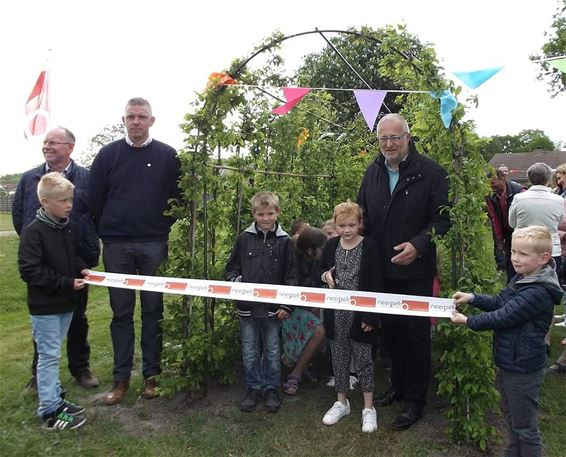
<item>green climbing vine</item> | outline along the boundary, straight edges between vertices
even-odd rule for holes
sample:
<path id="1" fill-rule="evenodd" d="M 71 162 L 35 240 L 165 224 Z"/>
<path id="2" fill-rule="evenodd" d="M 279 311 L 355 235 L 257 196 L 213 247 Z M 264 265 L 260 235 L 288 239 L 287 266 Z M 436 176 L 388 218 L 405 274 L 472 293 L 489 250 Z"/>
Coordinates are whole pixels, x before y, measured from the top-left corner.
<path id="1" fill-rule="evenodd" d="M 217 87 L 213 83 L 195 101 L 185 119 L 186 144 L 181 154 L 183 173 L 181 186 L 186 204 L 174 207 L 173 213 L 179 220 L 172 240 L 168 274 L 174 276 L 221 279 L 227 257 L 236 237 L 251 221 L 249 198 L 258 190 L 271 190 L 279 195 L 282 207 L 281 224 L 288 229 L 292 220 L 302 218 L 315 225 L 330 217 L 335 204 L 349 198 L 355 200 L 361 177 L 368 164 L 379 152 L 374 133 L 369 132 L 361 116 L 346 114 L 352 108 L 340 92 L 311 91 L 290 114 L 277 118 L 270 110 L 279 103 L 267 89 L 225 86 Z M 449 171 L 452 206 L 448 208 L 453 224 L 448 234 L 437 240 L 444 297 L 459 289 L 493 292 L 496 274 L 487 249 L 484 198 L 488 191 L 484 178 L 484 164 L 478 150 L 472 123 L 463 121 L 464 106 L 457 107 L 450 130 L 440 121 L 438 100 L 425 94 L 389 94 L 389 104 L 399 109 L 408 120 L 421 152 L 434 158 Z M 229 384 L 234 378 L 234 366 L 238 357 L 238 322 L 231 303 L 186 297 L 172 299 L 164 325 L 167 343 L 164 352 L 164 364 L 169 375 L 165 386 L 169 391 L 205 388 L 209 380 Z M 474 443 L 484 450 L 493 439 L 495 431 L 486 418 L 496 399 L 489 336 L 473 333 L 444 321 L 437 324 L 434 346 L 439 352 L 438 394 L 447 399 L 451 435 L 454 440 Z M 363 28 L 358 34 L 348 34 L 331 40 L 352 60 L 359 56 L 372 85 L 393 84 L 393 88 L 433 91 L 447 89 L 458 92 L 439 72 L 434 49 L 421 43 L 403 27 L 378 29 Z M 326 49 L 315 57 L 307 57 L 305 66 L 290 77 L 284 74 L 284 63 L 275 44 L 263 53 L 263 65 L 253 69 L 248 65 L 235 75 L 243 60 L 235 60 L 228 71 L 242 84 L 261 86 L 309 85 L 309 78 L 323 84 L 326 78 L 334 78 L 339 88 L 341 74 L 332 66 L 331 51 Z M 281 42 L 282 34 L 275 33 L 256 48 Z"/>

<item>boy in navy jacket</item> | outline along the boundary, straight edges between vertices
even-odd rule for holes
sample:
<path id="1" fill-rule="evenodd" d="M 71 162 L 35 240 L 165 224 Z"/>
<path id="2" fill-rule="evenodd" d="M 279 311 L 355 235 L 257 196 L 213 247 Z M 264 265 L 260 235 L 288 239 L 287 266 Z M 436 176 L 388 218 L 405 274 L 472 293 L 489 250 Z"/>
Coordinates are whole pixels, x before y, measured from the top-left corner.
<path id="1" fill-rule="evenodd" d="M 278 224 L 277 219 L 280 213 L 279 198 L 271 192 L 258 192 L 251 198 L 252 212 L 254 221 L 238 238 L 226 266 L 226 279 L 230 281 L 255 283 L 295 285 L 296 281 L 291 240 Z M 281 364 L 279 342 L 280 321 L 289 317 L 292 308 L 282 305 L 241 301 L 236 301 L 240 322 L 244 379 L 247 391 L 245 397 L 240 404 L 240 409 L 246 413 L 255 410 L 263 390 L 265 394 L 265 405 L 269 412 L 277 412 L 281 405 L 278 391 L 280 382 Z"/>
<path id="2" fill-rule="evenodd" d="M 486 312 L 482 314 L 468 317 L 454 310 L 451 320 L 457 324 L 467 325 L 471 330 L 494 330 L 493 350 L 495 363 L 498 368 L 497 382 L 502 398 L 503 409 L 509 422 L 510 436 L 505 455 L 522 456 L 538 456 L 542 454 L 542 442 L 538 424 L 538 398 L 546 361 L 544 338 L 550 327 L 555 305 L 560 303 L 562 292 L 554 267 L 551 235 L 546 227 L 532 226 L 515 230 L 512 236 L 511 260 L 517 274 L 496 297 L 471 293 L 457 292 L 452 296 L 456 305 L 467 303 Z"/>

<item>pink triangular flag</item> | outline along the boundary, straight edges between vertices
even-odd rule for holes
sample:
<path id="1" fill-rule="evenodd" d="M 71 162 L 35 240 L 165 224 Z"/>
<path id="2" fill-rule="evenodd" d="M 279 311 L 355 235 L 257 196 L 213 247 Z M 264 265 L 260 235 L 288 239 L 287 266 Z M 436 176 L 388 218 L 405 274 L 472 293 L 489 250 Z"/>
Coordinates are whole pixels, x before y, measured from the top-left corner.
<path id="1" fill-rule="evenodd" d="M 308 88 L 296 88 L 284 87 L 283 92 L 284 96 L 287 101 L 287 103 L 276 108 L 272 112 L 275 114 L 281 115 L 286 114 L 295 106 L 299 103 L 302 98 L 312 89 Z"/>
<path id="2" fill-rule="evenodd" d="M 44 134 L 48 129 L 50 118 L 48 75 L 47 70 L 42 70 L 29 96 L 25 105 L 26 123 L 24 130 L 25 137 L 29 138 L 33 136 Z"/>
<path id="3" fill-rule="evenodd" d="M 354 90 L 355 97 L 364 118 L 370 130 L 373 131 L 375 123 L 384 99 L 388 91 L 378 90 Z"/>

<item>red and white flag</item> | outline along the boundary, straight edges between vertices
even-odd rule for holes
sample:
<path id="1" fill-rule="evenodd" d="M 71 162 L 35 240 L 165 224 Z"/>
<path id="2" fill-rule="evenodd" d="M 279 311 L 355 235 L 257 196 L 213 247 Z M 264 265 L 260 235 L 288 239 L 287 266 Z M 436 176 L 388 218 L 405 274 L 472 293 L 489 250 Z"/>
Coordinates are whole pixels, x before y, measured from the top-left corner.
<path id="1" fill-rule="evenodd" d="M 50 123 L 50 111 L 48 79 L 48 74 L 47 70 L 43 70 L 40 74 L 31 92 L 25 105 L 25 109 L 26 115 L 24 131 L 25 137 L 28 138 L 46 133 Z"/>

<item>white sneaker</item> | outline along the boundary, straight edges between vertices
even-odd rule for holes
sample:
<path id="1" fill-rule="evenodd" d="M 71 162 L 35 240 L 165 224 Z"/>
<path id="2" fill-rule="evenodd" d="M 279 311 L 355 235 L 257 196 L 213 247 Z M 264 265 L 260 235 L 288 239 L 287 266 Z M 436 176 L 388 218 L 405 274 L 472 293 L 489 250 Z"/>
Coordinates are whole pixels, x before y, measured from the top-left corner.
<path id="1" fill-rule="evenodd" d="M 333 375 L 332 378 L 331 376 L 326 384 L 327 388 L 328 387 L 334 388 L 335 386 L 335 378 Z"/>
<path id="2" fill-rule="evenodd" d="M 345 405 L 339 401 L 336 401 L 333 405 L 327 412 L 324 416 L 322 420 L 323 424 L 328 425 L 333 425 L 337 423 L 343 416 L 350 414 L 350 405 L 347 399 Z"/>
<path id="3" fill-rule="evenodd" d="M 362 432 L 371 433 L 377 430 L 377 411 L 373 407 L 370 409 L 362 409 Z"/>

